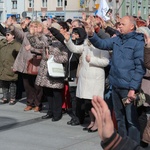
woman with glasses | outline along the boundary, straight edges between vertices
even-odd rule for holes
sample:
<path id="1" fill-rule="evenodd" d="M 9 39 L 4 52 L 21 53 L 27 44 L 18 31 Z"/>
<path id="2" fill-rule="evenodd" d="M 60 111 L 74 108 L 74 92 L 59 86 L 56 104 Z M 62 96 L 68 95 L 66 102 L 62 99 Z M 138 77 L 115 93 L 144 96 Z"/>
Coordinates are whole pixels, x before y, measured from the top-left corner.
<path id="1" fill-rule="evenodd" d="M 14 105 L 16 102 L 16 85 L 15 81 L 16 81 L 18 77 L 16 73 L 14 71 L 13 73 L 13 68 L 12 68 L 17 55 L 19 50 L 21 46 L 21 44 L 15 40 L 15 37 L 13 33 L 8 29 L 6 31 L 6 39 L 1 39 L 0 42 L 0 79 L 2 82 L 2 89 L 3 97 L 1 101 L 1 104 L 4 104 L 9 102 L 10 105 Z"/>

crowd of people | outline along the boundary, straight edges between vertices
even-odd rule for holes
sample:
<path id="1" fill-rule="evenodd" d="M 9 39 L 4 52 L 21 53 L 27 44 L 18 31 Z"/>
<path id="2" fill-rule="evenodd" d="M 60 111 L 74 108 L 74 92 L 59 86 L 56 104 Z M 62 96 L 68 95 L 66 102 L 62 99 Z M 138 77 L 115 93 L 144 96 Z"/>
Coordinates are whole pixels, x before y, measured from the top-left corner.
<path id="1" fill-rule="evenodd" d="M 149 88 L 150 84 L 150 61 L 149 56 L 150 52 L 150 15 L 147 22 L 140 17 L 128 16 L 114 19 L 112 18 L 108 21 L 104 21 L 100 16 L 87 16 L 83 12 L 81 20 L 77 19 L 75 20 L 69 19 L 65 21 L 58 21 L 55 19 L 45 18 L 40 21 L 33 20 L 29 17 L 24 18 L 21 23 L 17 23 L 16 16 L 12 15 L 2 24 L 0 24 L 0 30 L 2 37 L 0 41 L 0 79 L 3 96 L 1 100 L 1 104 L 15 105 L 21 97 L 24 89 L 26 94 L 26 106 L 23 111 L 29 111 L 33 109 L 37 112 L 41 111 L 43 101 L 48 101 L 48 109 L 46 115 L 42 116 L 42 119 L 50 119 L 55 122 L 62 118 L 62 103 L 65 96 L 63 92 L 66 83 L 69 90 L 69 101 L 72 107 L 67 110 L 71 118 L 66 124 L 76 126 L 84 123 L 85 116 L 88 115 L 90 119 L 88 126 L 82 129 L 90 133 L 98 131 L 102 142 L 101 144 L 104 149 L 112 149 L 116 150 L 123 149 L 142 149 L 139 145 L 143 147 L 147 146 L 150 142 L 150 128 L 149 124 L 150 120 L 150 92 Z M 55 77 L 48 74 L 47 60 L 53 56 L 54 61 L 64 65 L 65 77 Z M 141 91 L 145 94 L 141 105 L 137 107 L 137 103 L 142 100 L 139 95 Z M 114 112 L 117 124 L 116 130 L 114 128 L 114 123 L 111 118 Z M 149 127 L 149 131 L 145 129 Z"/>

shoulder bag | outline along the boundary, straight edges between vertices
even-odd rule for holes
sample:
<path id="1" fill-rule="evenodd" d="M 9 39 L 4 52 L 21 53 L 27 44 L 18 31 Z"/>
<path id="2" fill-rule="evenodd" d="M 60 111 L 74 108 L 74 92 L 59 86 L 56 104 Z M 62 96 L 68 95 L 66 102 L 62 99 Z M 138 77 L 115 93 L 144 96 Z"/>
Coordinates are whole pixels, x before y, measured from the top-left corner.
<path id="1" fill-rule="evenodd" d="M 65 73 L 63 65 L 60 63 L 55 62 L 54 60 L 54 56 L 52 56 L 48 59 L 47 63 L 48 71 L 49 76 L 54 77 L 65 77 Z"/>
<path id="2" fill-rule="evenodd" d="M 37 75 L 38 73 L 39 67 L 42 57 L 39 55 L 34 55 L 36 56 L 32 56 L 34 57 L 32 58 L 28 61 L 27 68 L 27 73 L 33 75 Z"/>

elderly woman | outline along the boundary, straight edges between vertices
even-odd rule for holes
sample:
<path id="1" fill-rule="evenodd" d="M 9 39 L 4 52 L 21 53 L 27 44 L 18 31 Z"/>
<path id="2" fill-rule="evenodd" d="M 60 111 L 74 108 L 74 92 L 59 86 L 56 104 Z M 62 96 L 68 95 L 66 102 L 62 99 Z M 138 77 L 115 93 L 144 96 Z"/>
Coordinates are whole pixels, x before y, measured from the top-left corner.
<path id="1" fill-rule="evenodd" d="M 53 77 L 48 75 L 47 61 L 49 57 L 54 56 L 54 60 L 55 62 L 63 64 L 67 62 L 68 58 L 67 49 L 64 45 L 53 36 L 51 34 L 51 38 L 52 42 L 50 46 L 49 44 L 49 48 L 48 46 L 45 51 L 43 51 L 42 55 L 42 59 L 40 65 L 39 71 L 36 80 L 36 85 L 40 86 L 44 88 L 44 95 L 45 95 L 47 99 L 49 104 L 49 108 L 47 114 L 42 117 L 42 119 L 48 119 L 52 118 L 52 121 L 58 121 L 61 119 L 62 115 L 62 90 L 64 86 L 64 78 L 60 77 Z M 59 26 L 58 23 L 57 26 Z M 49 35 L 50 37 L 50 34 Z"/>
<path id="2" fill-rule="evenodd" d="M 96 132 L 97 130 L 97 125 L 94 116 L 91 112 L 91 108 L 92 106 L 91 101 L 94 95 L 99 95 L 103 98 L 104 92 L 105 73 L 104 69 L 109 63 L 109 53 L 98 49 L 93 46 L 88 40 L 87 38 L 84 39 L 84 43 L 80 45 L 75 45 L 71 39 L 69 33 L 64 34 L 66 45 L 71 52 L 81 54 L 81 60 L 78 74 L 78 78 L 76 95 L 78 99 L 77 102 L 77 113 L 82 111 L 84 102 L 86 103 L 85 107 L 86 106 L 89 112 L 90 118 L 90 123 L 87 127 L 83 128 L 83 130 L 87 130 L 89 132 Z M 86 34 L 84 29 L 82 28 L 74 28 L 73 30 L 73 34 L 76 34 L 76 38 L 76 42 L 80 42 L 77 39 L 80 39 L 81 35 L 81 34 L 85 33 Z M 84 117 L 83 115 L 82 117 L 78 115 L 81 123 L 83 123 Z"/>
<path id="3" fill-rule="evenodd" d="M 39 55 L 40 56 L 42 51 L 45 50 L 45 47 L 48 46 L 47 39 L 42 32 L 42 27 L 41 23 L 37 21 L 32 21 L 34 22 L 31 22 L 29 27 L 29 31 L 24 33 L 22 30 L 18 30 L 16 27 L 12 26 L 10 26 L 10 28 L 14 34 L 17 40 L 18 39 L 22 44 L 20 50 L 13 67 L 14 71 L 17 71 L 22 73 L 23 81 L 24 86 L 27 98 L 27 105 L 24 111 L 28 111 L 31 110 L 35 105 L 35 111 L 39 111 L 41 109 L 40 107 L 41 103 L 39 103 L 39 100 L 37 100 L 35 85 L 35 83 L 36 75 L 28 72 L 28 68 L 29 60 L 30 60 L 37 55 Z"/>
<path id="4" fill-rule="evenodd" d="M 6 30 L 6 39 L 4 39 L 4 38 L 0 40 L 0 79 L 2 82 L 2 89 L 3 97 L 1 103 L 4 104 L 9 102 L 10 105 L 14 105 L 16 102 L 16 85 L 15 81 L 17 80 L 18 76 L 15 72 L 14 73 L 12 67 L 21 46 L 21 44 L 15 40 L 15 36 L 13 34 L 10 30 Z M 9 93 L 10 91 L 10 95 L 9 97 Z"/>

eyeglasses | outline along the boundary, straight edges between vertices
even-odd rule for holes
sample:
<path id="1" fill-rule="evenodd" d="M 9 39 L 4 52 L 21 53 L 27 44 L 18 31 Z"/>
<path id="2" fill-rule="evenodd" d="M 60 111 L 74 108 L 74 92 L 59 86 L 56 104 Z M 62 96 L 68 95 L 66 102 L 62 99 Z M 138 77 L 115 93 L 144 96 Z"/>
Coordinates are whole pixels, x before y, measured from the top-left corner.
<path id="1" fill-rule="evenodd" d="M 6 36 L 10 36 L 10 34 L 6 34 Z"/>

